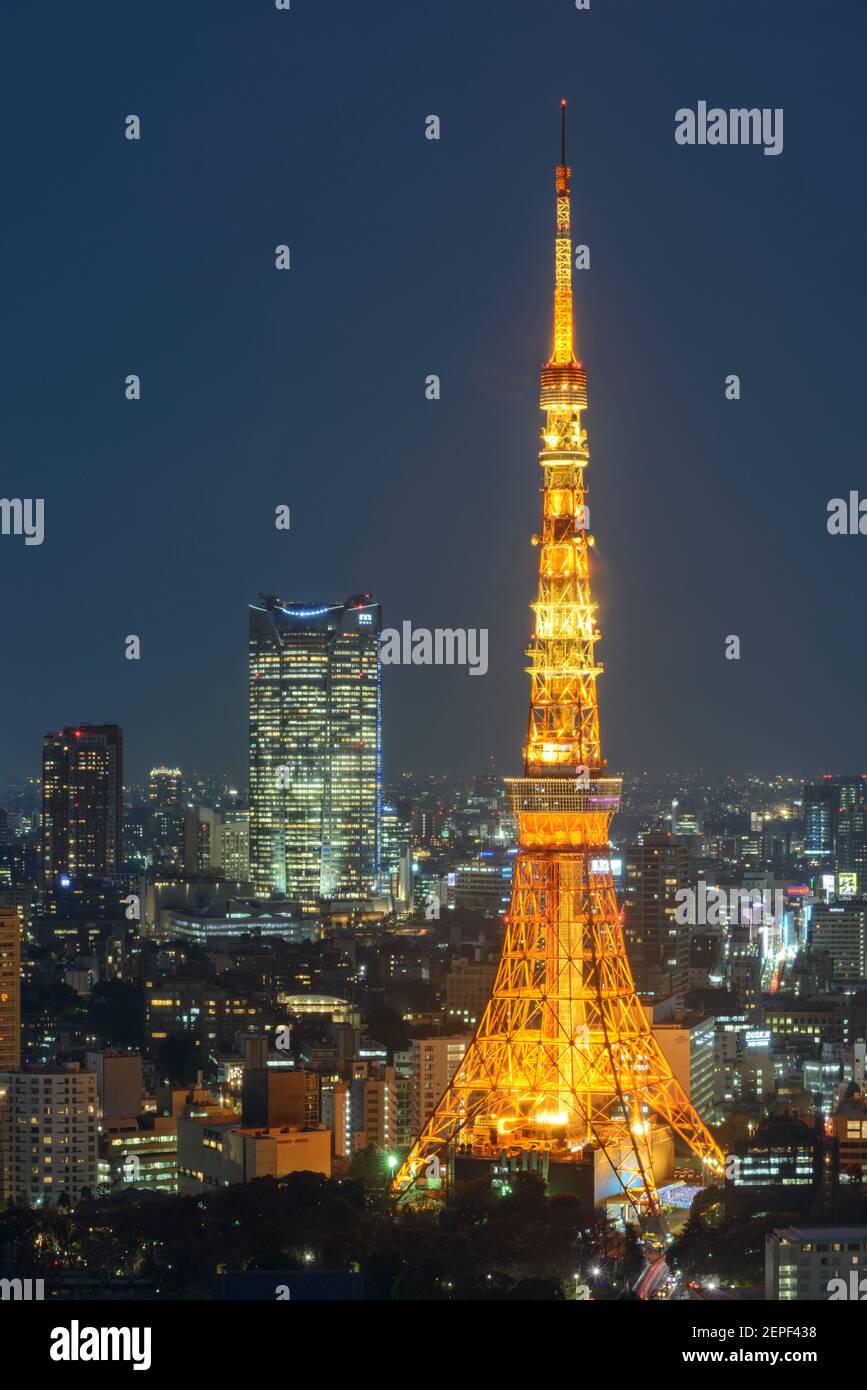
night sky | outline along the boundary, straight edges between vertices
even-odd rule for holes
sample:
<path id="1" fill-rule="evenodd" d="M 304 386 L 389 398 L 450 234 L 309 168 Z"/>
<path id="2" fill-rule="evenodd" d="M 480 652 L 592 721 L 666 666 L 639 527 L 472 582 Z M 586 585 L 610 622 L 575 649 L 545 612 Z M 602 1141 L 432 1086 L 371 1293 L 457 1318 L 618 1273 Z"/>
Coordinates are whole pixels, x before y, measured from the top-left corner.
<path id="1" fill-rule="evenodd" d="M 160 761 L 246 773 L 246 606 L 263 591 L 317 603 L 372 589 L 390 626 L 488 627 L 490 672 L 393 666 L 384 672 L 386 774 L 432 772 L 518 771 L 530 687 L 522 656 L 530 630 L 538 507 L 538 368 L 549 349 L 559 100 L 568 98 L 574 241 L 590 244 L 592 268 L 575 274 L 578 346 L 589 373 L 590 497 L 602 642 L 601 721 L 608 764 L 618 771 L 706 768 L 722 774 L 864 767 L 866 538 L 827 535 L 827 500 L 867 486 L 864 448 L 866 7 L 862 0 L 594 0 L 585 14 L 571 0 L 297 1 L 283 14 L 268 0 L 148 0 L 148 4 L 5 0 L 0 51 L 4 212 L 2 230 L 4 368 L 1 379 L 2 495 L 45 498 L 45 544 L 0 536 L 3 603 L 0 768 L 36 772 L 43 732 L 76 721 L 122 723 L 130 777 Z M 676 109 L 712 105 L 784 107 L 784 151 L 677 146 Z M 127 374 L 142 376 L 142 400 L 123 399 Z M 724 400 L 727 374 L 741 375 L 742 400 Z M 128 113 L 142 118 L 140 143 L 123 138 Z M 290 245 L 292 270 L 274 269 L 276 244 Z M 741 636 L 742 660 L 724 659 L 726 635 Z M 427 374 L 441 375 L 442 400 L 425 400 Z M 141 637 L 141 661 L 125 660 L 126 635 Z M 423 138 L 429 113 L 441 118 L 440 142 Z M 277 505 L 291 507 L 291 530 L 274 529 Z"/>

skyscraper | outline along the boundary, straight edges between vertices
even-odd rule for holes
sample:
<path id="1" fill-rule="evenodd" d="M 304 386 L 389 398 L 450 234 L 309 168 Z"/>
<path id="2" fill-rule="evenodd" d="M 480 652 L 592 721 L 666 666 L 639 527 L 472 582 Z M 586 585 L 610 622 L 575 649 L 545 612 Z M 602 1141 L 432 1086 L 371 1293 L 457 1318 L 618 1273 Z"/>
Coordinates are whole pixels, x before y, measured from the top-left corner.
<path id="1" fill-rule="evenodd" d="M 184 811 L 182 805 L 182 773 L 180 769 L 161 765 L 152 769 L 149 775 L 149 800 L 152 810 L 151 831 L 156 858 L 164 864 L 177 866 L 183 855 L 184 825 Z"/>
<path id="2" fill-rule="evenodd" d="M 804 838 L 804 852 L 809 857 L 830 863 L 833 855 L 836 825 L 837 791 L 829 779 L 819 783 L 805 784 L 803 794 Z"/>
<path id="3" fill-rule="evenodd" d="M 321 898 L 364 898 L 377 890 L 380 873 L 381 805 L 381 668 L 379 658 L 380 608 L 368 592 L 339 603 L 317 606 L 285 603 L 272 595 L 250 609 L 249 683 L 250 719 L 250 871 L 256 893 L 263 896 L 277 892 L 299 902 L 304 913 L 314 913 Z"/>
<path id="4" fill-rule="evenodd" d="M 104 876 L 116 869 L 122 857 L 123 735 L 118 725 L 79 725 L 45 735 L 43 746 L 43 813 L 42 817 L 43 885 L 47 892 L 64 885 L 64 879 L 75 880 Z"/>
<path id="5" fill-rule="evenodd" d="M 181 804 L 181 782 L 182 774 L 180 769 L 161 765 L 152 769 L 149 775 L 149 799 L 152 805 L 167 808 L 178 808 Z"/>
<path id="6" fill-rule="evenodd" d="M 845 843 L 844 854 L 850 855 L 849 837 L 855 832 L 856 840 L 862 828 L 856 814 L 864 808 L 867 795 L 867 779 L 861 775 L 837 776 L 826 774 L 819 783 L 805 783 L 803 791 L 804 851 L 806 855 L 830 866 L 838 852 L 838 836 L 842 825 Z M 839 868 L 856 867 L 848 863 L 835 865 Z"/>

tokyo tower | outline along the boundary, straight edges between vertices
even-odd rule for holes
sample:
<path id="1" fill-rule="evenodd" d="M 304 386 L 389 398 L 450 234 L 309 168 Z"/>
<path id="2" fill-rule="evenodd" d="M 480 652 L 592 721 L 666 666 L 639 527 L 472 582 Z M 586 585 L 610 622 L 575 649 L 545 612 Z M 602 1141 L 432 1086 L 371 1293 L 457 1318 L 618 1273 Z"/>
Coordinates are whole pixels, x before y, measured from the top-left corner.
<path id="1" fill-rule="evenodd" d="M 570 171 L 565 158 L 565 101 L 561 108 L 561 160 L 556 169 L 555 277 L 552 352 L 541 372 L 542 504 L 537 597 L 533 605 L 534 631 L 528 651 L 531 697 L 523 776 L 507 782 L 519 843 L 501 954 L 493 989 L 468 1049 L 431 1117 L 393 1179 L 400 1195 L 440 1189 L 461 1159 L 475 1159 L 482 1171 L 518 1165 L 565 1176 L 582 1164 L 593 1167 L 595 1187 L 625 1198 L 639 1219 L 661 1216 L 657 1184 L 671 1174 L 675 1135 L 714 1173 L 722 1172 L 723 1154 L 671 1071 L 634 988 L 609 861 L 609 826 L 619 806 L 622 779 L 608 774 L 601 750 L 596 682 L 602 668 L 594 652 L 600 635 L 590 585 L 590 535 L 585 478 L 590 453 L 581 414 L 587 407 L 586 373 L 574 354 L 571 270 Z"/>

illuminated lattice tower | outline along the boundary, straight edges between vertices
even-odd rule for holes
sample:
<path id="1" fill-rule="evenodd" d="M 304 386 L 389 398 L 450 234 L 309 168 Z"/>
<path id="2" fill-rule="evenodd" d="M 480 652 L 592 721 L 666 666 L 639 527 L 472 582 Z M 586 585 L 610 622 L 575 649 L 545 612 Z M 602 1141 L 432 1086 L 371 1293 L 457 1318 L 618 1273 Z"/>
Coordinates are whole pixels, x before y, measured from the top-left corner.
<path id="1" fill-rule="evenodd" d="M 609 826 L 619 804 L 622 779 L 607 775 L 601 752 L 596 681 L 602 669 L 594 653 L 599 636 L 591 593 L 585 473 L 590 458 L 581 414 L 587 405 L 586 374 L 573 349 L 569 169 L 565 162 L 565 107 L 563 103 L 561 162 L 556 171 L 556 238 L 553 349 L 541 375 L 542 439 L 542 530 L 534 540 L 539 549 L 539 574 L 533 637 L 528 651 L 532 698 L 522 777 L 507 783 L 520 837 L 501 958 L 490 998 L 462 1063 L 396 1176 L 395 1187 L 402 1194 L 441 1187 L 455 1154 L 491 1161 L 535 1152 L 532 1163 L 600 1163 L 615 1190 L 623 1190 L 640 1216 L 659 1214 L 656 1174 L 671 1161 L 672 1131 L 714 1172 L 721 1171 L 722 1153 L 670 1070 L 636 994 L 609 864 Z"/>

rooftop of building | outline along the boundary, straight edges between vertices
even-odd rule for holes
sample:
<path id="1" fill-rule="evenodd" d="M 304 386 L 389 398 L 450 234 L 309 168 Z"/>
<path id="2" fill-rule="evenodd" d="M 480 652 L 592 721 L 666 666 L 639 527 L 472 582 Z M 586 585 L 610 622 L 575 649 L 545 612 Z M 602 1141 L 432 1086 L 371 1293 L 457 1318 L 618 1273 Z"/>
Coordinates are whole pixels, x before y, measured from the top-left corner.
<path id="1" fill-rule="evenodd" d="M 839 1242 L 867 1240 L 867 1225 L 853 1226 L 811 1226 L 780 1228 L 775 1228 L 771 1234 L 782 1240 L 807 1243 L 819 1241 Z"/>

